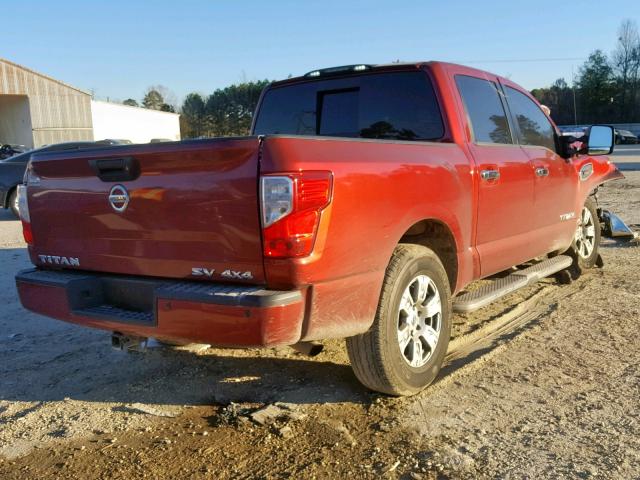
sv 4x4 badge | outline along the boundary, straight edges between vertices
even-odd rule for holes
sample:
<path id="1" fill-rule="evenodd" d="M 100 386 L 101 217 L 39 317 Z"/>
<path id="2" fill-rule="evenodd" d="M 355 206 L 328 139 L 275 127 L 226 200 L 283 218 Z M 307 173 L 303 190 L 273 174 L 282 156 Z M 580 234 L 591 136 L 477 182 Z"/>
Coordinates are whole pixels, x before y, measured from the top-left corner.
<path id="1" fill-rule="evenodd" d="M 219 276 L 226 279 L 232 279 L 249 280 L 253 279 L 253 275 L 251 271 L 246 271 L 244 272 L 227 269 L 220 273 Z M 215 269 L 210 269 L 202 267 L 193 267 L 192 270 L 192 276 L 213 278 L 216 271 Z"/>

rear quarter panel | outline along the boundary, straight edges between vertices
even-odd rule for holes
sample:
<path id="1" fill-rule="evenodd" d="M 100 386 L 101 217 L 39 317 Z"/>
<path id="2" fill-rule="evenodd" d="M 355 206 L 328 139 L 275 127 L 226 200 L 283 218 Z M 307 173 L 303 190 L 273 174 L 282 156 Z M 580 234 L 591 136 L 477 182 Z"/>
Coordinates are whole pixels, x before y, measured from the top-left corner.
<path id="1" fill-rule="evenodd" d="M 305 340 L 348 336 L 366 331 L 374 318 L 385 270 L 395 247 L 405 232 L 414 224 L 425 219 L 436 219 L 448 226 L 456 240 L 459 269 L 457 286 L 468 282 L 472 275 L 472 179 L 469 162 L 463 151 L 453 143 L 407 142 L 340 138 L 267 136 L 264 142 L 261 163 L 261 173 L 291 172 L 301 170 L 330 170 L 334 176 L 333 201 L 323 213 L 313 254 L 307 258 L 295 260 L 265 259 L 265 271 L 268 284 L 273 288 L 287 288 L 304 285 L 314 285 L 309 291 L 307 318 L 311 318 L 302 334 Z"/>

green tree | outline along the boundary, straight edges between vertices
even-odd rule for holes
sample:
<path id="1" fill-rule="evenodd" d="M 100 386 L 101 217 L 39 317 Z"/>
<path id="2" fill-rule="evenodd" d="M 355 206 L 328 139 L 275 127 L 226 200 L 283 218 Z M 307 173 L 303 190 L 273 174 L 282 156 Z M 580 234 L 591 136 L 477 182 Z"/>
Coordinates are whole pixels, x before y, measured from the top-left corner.
<path id="1" fill-rule="evenodd" d="M 617 91 L 616 99 L 618 105 L 617 112 L 619 117 L 619 121 L 632 121 L 636 116 L 639 98 L 637 92 L 639 84 L 640 62 L 640 37 L 638 30 L 637 23 L 631 20 L 624 20 L 621 25 L 618 32 L 618 41 L 617 46 L 612 55 L 612 65 L 616 75 Z"/>
<path id="2" fill-rule="evenodd" d="M 609 57 L 600 50 L 593 51 L 580 69 L 573 88 L 569 87 L 562 78 L 549 87 L 535 89 L 531 92 L 540 102 L 550 107 L 552 116 L 557 124 L 622 123 L 631 123 L 640 122 L 640 35 L 636 21 L 626 20 L 621 23 L 618 33 L 617 46 Z M 577 123 L 573 117 L 577 111 Z"/>
<path id="3" fill-rule="evenodd" d="M 581 122 L 586 123 L 607 122 L 615 120 L 613 103 L 615 95 L 615 88 L 613 70 L 605 54 L 601 50 L 597 50 L 590 54 L 585 64 L 581 68 L 577 84 L 579 91 L 579 104 L 581 108 Z"/>
<path id="4" fill-rule="evenodd" d="M 576 123 L 574 112 L 574 99 L 573 90 L 562 77 L 556 80 L 550 87 L 535 89 L 531 92 L 541 104 L 548 106 L 551 111 L 551 116 L 556 123 L 560 125 L 567 125 Z"/>
<path id="5" fill-rule="evenodd" d="M 129 98 L 122 102 L 124 106 L 125 105 L 130 106 L 137 107 L 139 106 L 138 102 L 135 99 Z"/>
<path id="6" fill-rule="evenodd" d="M 245 135 L 249 133 L 254 111 L 256 107 L 262 91 L 268 84 L 267 80 L 253 82 L 245 82 L 214 91 L 205 102 L 205 110 L 207 133 L 212 136 L 228 136 Z"/>
<path id="7" fill-rule="evenodd" d="M 160 108 L 161 111 L 166 112 L 175 113 L 175 109 L 172 105 L 165 103 L 163 103 Z"/>
<path id="8" fill-rule="evenodd" d="M 236 136 L 245 135 L 249 133 L 254 111 L 256 107 L 262 91 L 270 82 L 266 80 L 251 82 L 244 82 L 216 90 L 205 99 L 201 95 L 194 93 L 187 95 L 182 106 L 181 128 L 184 138 L 190 138 L 204 136 Z"/>
<path id="9" fill-rule="evenodd" d="M 182 125 L 181 129 L 183 138 L 195 138 L 200 137 L 204 134 L 205 120 L 205 103 L 201 95 L 197 93 L 191 93 L 186 96 L 181 109 L 182 116 L 181 117 Z"/>
<path id="10" fill-rule="evenodd" d="M 145 95 L 143 99 L 142 103 L 145 108 L 156 110 L 160 110 L 162 106 L 165 102 L 163 97 L 157 90 L 153 89 L 149 89 Z"/>

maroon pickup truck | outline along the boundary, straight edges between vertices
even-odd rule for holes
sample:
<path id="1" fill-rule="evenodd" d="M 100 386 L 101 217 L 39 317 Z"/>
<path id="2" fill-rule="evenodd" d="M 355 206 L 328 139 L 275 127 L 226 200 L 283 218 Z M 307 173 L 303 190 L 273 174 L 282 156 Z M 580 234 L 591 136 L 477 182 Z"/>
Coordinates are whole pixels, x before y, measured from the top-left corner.
<path id="1" fill-rule="evenodd" d="M 544 276 L 593 266 L 597 262 L 600 225 L 592 194 L 602 182 L 621 176 L 605 156 L 613 149 L 613 128 L 594 125 L 579 144 L 563 136 L 528 92 L 507 79 L 463 66 L 434 62 L 376 66 L 360 65 L 319 70 L 268 86 L 261 97 L 250 136 L 147 145 L 131 145 L 34 155 L 19 193 L 20 212 L 33 268 L 19 273 L 15 281 L 24 307 L 50 317 L 115 332 L 118 340 L 154 337 L 164 341 L 197 342 L 230 347 L 292 345 L 300 347 L 322 339 L 347 337 L 347 348 L 356 376 L 369 388 L 395 395 L 415 394 L 435 379 L 447 351 L 453 311 L 469 312 Z M 480 289 L 464 290 L 471 282 L 526 263 L 524 267 Z"/>

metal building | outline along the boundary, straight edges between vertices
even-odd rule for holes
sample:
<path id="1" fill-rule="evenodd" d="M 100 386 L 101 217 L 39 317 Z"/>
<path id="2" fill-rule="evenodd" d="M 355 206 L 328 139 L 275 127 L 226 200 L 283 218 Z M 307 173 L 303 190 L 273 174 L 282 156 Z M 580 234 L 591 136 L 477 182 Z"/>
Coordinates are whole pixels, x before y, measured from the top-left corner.
<path id="1" fill-rule="evenodd" d="M 0 59 L 0 143 L 17 144 L 29 147 L 37 147 L 47 144 L 78 140 L 93 140 L 91 104 L 91 97 L 89 93 L 1 58 Z"/>

